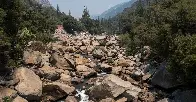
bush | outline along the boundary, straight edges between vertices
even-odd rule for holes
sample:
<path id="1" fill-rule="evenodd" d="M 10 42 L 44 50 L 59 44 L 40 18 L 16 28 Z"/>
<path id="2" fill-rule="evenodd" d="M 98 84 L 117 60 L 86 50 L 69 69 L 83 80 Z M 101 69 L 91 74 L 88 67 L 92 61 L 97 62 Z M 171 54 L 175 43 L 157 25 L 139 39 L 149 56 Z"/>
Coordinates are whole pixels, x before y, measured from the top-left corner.
<path id="1" fill-rule="evenodd" d="M 180 36 L 176 38 L 175 39 L 173 44 L 171 48 L 169 63 L 168 67 L 171 72 L 175 74 L 179 77 L 183 78 L 185 82 L 192 83 L 196 83 L 196 35 L 192 35 L 194 36 Z"/>
<path id="2" fill-rule="evenodd" d="M 11 44 L 10 43 L 9 38 L 5 36 L 5 35 L 1 30 L 0 33 L 0 64 L 1 68 L 0 71 L 4 71 L 7 66 L 7 64 L 9 61 L 9 53 Z"/>
<path id="3" fill-rule="evenodd" d="M 119 36 L 120 40 L 119 44 L 121 45 L 119 46 L 123 46 L 126 47 L 130 40 L 130 35 L 128 34 L 123 34 Z"/>
<path id="4" fill-rule="evenodd" d="M 44 43 L 46 43 L 53 42 L 59 40 L 56 38 L 54 38 L 52 34 L 44 33 L 40 33 L 38 36 L 38 33 L 35 39 L 36 41 L 40 41 Z M 32 41 L 32 40 L 31 39 L 31 41 Z"/>

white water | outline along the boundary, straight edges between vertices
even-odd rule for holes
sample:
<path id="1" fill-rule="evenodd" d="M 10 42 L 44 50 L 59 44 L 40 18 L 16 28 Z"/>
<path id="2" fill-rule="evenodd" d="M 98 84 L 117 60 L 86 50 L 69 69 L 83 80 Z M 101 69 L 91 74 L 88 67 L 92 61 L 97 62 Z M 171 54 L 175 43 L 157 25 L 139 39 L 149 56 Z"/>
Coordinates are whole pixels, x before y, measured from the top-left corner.
<path id="1" fill-rule="evenodd" d="M 79 97 L 80 95 L 80 101 L 78 102 L 89 102 L 89 96 L 85 94 L 85 90 L 81 90 L 81 91 L 77 89 L 76 90 L 77 92 L 76 97 Z"/>
<path id="2" fill-rule="evenodd" d="M 97 75 L 98 77 L 107 75 L 107 73 L 102 71 L 101 73 L 97 73 Z"/>

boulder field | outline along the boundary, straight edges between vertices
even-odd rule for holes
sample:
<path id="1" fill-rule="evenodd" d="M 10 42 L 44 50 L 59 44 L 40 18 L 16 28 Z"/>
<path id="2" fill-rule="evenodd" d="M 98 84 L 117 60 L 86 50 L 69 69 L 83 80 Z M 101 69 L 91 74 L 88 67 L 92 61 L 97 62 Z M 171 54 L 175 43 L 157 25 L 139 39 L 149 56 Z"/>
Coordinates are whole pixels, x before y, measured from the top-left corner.
<path id="1" fill-rule="evenodd" d="M 160 67 L 152 67 L 143 60 L 147 58 L 144 52 L 146 52 L 150 51 L 149 47 L 144 47 L 144 51 L 132 56 L 126 56 L 125 52 L 126 52 L 125 48 L 119 45 L 119 36 L 110 35 L 112 36 L 104 35 L 92 35 L 88 34 L 68 35 L 64 34 L 64 35 L 59 34 L 54 36 L 60 40 L 55 42 L 51 42 L 46 45 L 38 41 L 31 41 L 24 53 L 23 62 L 24 62 L 23 66 L 14 70 L 13 75 L 13 79 L 6 82 L 0 87 L 0 96 L 1 102 L 4 100 L 9 99 L 15 102 L 49 102 L 53 101 L 66 102 L 132 102 L 156 102 L 154 101 L 166 102 L 178 100 L 185 100 L 187 99 L 182 97 L 188 94 L 185 93 L 195 93 L 196 91 L 192 90 L 184 92 L 181 91 L 175 92 L 180 94 L 174 94 L 175 98 L 169 99 L 168 95 L 153 87 L 158 86 L 167 89 L 176 87 L 182 84 L 176 80 L 172 79 L 172 75 L 165 70 L 164 64 Z M 189 97 L 195 98 L 193 94 Z"/>

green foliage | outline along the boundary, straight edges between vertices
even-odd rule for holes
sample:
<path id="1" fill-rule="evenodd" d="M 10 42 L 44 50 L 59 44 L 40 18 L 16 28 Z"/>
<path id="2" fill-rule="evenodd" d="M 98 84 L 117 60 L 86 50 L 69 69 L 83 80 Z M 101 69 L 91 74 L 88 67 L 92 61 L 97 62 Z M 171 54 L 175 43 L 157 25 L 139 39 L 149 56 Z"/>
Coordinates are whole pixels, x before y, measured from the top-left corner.
<path id="1" fill-rule="evenodd" d="M 56 12 L 58 12 L 52 7 L 44 7 L 37 3 L 37 2 L 30 0 L 1 0 L 0 3 L 0 58 L 0 62 L 1 70 L 5 71 L 5 68 L 13 68 L 19 65 L 21 60 L 22 60 L 22 54 L 24 49 L 29 41 L 34 40 L 39 40 L 45 42 L 49 42 L 53 40 L 52 37 L 51 33 L 53 33 L 57 24 L 61 21 L 61 14 L 59 17 Z"/>
<path id="2" fill-rule="evenodd" d="M 3 102 L 11 102 L 11 98 L 9 97 L 6 97 L 2 98 Z"/>
<path id="3" fill-rule="evenodd" d="M 84 30 L 83 28 L 84 31 L 89 31 L 89 33 L 94 34 L 100 34 L 104 32 L 103 29 L 103 27 L 101 25 L 99 20 L 94 20 L 90 18 L 90 16 L 89 12 L 87 8 L 85 8 L 83 12 L 82 19 L 81 17 L 80 21 L 84 27 L 83 26 Z"/>
<path id="4" fill-rule="evenodd" d="M 28 43 L 28 42 L 34 39 L 35 37 L 36 39 L 36 36 L 30 32 L 27 28 L 23 28 L 21 31 L 20 33 L 19 31 L 18 38 L 20 45 L 24 45 L 24 48 Z"/>
<path id="5" fill-rule="evenodd" d="M 52 34 L 44 33 L 40 33 L 38 37 L 37 35 L 35 39 L 36 41 L 40 41 L 46 44 L 46 43 L 53 42 L 59 40 L 56 38 L 54 38 Z"/>
<path id="6" fill-rule="evenodd" d="M 123 46 L 126 47 L 129 42 L 131 39 L 130 40 L 130 35 L 128 34 L 123 34 L 119 36 L 121 40 L 120 40 L 119 44 L 121 45 L 119 46 Z"/>
<path id="7" fill-rule="evenodd" d="M 131 41 L 130 39 L 129 42 L 131 44 L 126 44 L 129 45 L 128 50 L 130 51 L 134 49 L 140 48 L 147 45 L 151 47 L 153 52 L 155 56 L 158 56 L 164 59 L 167 59 L 169 55 L 169 49 L 172 43 L 173 43 L 173 39 L 178 35 L 182 35 L 193 34 L 196 32 L 195 19 L 196 17 L 194 12 L 196 12 L 195 5 L 195 1 L 193 0 L 168 0 L 160 1 L 162 0 L 157 0 L 157 2 L 150 0 L 150 3 L 145 1 L 139 0 L 131 8 L 126 10 L 121 14 L 118 17 L 119 22 L 123 23 L 122 24 L 121 33 L 129 33 Z M 117 26 L 116 29 L 118 28 Z M 178 32 L 180 31 L 181 33 Z"/>
<path id="8" fill-rule="evenodd" d="M 11 45 L 8 37 L 6 37 L 6 36 L 1 30 L 0 32 L 0 66 L 3 68 L 0 69 L 1 71 L 5 71 L 5 69 L 9 60 L 9 53 Z"/>
<path id="9" fill-rule="evenodd" d="M 196 52 L 196 35 L 192 35 L 194 36 L 180 36 L 174 39 L 174 42 L 171 48 L 171 50 L 170 57 L 168 63 L 169 61 L 169 67 L 168 65 L 169 70 L 185 80 L 186 82 L 195 83 L 196 83 Z"/>
<path id="10" fill-rule="evenodd" d="M 152 52 L 151 57 L 159 61 L 168 60 L 169 65 L 168 67 L 171 72 L 175 73 L 175 75 L 181 77 L 187 82 L 196 83 L 196 53 L 195 54 L 196 46 L 196 23 L 195 25 L 196 19 L 196 0 L 158 0 L 155 2 L 152 0 L 150 2 L 146 2 L 142 0 L 138 0 L 131 8 L 129 8 L 117 17 L 119 21 L 122 25 L 122 27 L 119 31 L 122 33 L 127 33 L 130 35 L 121 35 L 121 44 L 126 46 L 128 54 L 134 54 L 138 52 L 144 46 L 150 46 Z M 120 27 L 116 27 L 116 29 L 118 28 Z"/>
<path id="11" fill-rule="evenodd" d="M 65 30 L 69 33 L 73 34 L 75 30 L 76 31 L 79 32 L 83 30 L 84 28 L 82 24 L 78 21 L 77 22 L 77 18 L 76 20 L 75 18 L 71 16 L 66 16 L 66 14 L 63 20 L 63 26 Z"/>

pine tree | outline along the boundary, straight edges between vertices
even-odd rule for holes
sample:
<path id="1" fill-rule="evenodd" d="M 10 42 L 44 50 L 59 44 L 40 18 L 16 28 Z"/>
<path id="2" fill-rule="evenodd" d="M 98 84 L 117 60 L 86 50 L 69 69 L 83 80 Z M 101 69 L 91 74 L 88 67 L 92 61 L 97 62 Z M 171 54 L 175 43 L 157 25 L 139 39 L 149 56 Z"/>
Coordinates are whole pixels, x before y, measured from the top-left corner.
<path id="1" fill-rule="evenodd" d="M 89 10 L 88 12 L 87 6 L 83 11 L 82 18 L 80 20 L 81 22 L 85 27 L 87 31 L 90 31 L 92 25 L 92 21 L 90 17 Z M 84 7 L 85 7 L 85 6 L 84 5 Z"/>
<path id="2" fill-rule="evenodd" d="M 69 16 L 71 16 L 71 11 L 69 9 Z"/>
<path id="3" fill-rule="evenodd" d="M 59 16 L 60 12 L 60 10 L 58 4 L 57 5 L 57 16 Z"/>

